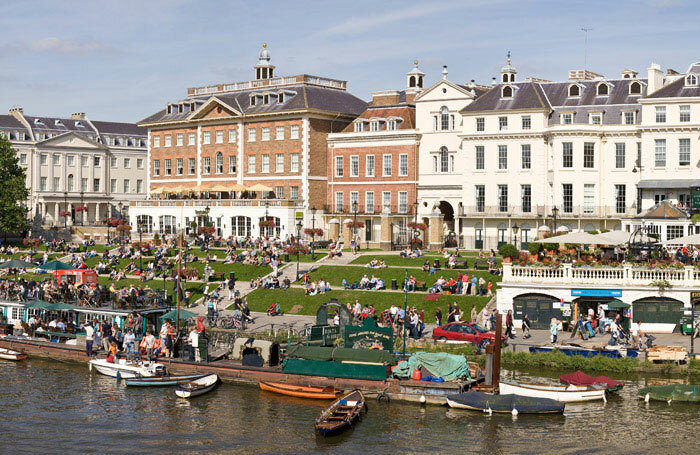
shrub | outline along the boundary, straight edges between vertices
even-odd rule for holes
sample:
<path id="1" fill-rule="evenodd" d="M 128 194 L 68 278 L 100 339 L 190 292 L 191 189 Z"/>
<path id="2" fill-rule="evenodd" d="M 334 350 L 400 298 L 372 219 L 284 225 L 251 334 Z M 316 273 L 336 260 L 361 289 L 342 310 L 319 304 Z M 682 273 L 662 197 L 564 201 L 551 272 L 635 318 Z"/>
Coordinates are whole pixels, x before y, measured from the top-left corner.
<path id="1" fill-rule="evenodd" d="M 161 240 L 160 236 L 158 232 L 155 232 L 153 236 L 153 241 L 154 245 L 159 246 L 160 246 L 161 242 Z"/>
<path id="2" fill-rule="evenodd" d="M 503 244 L 498 250 L 499 255 L 505 258 L 516 259 L 519 257 L 519 251 L 514 245 L 510 244 Z"/>
<path id="3" fill-rule="evenodd" d="M 532 242 L 528 244 L 528 248 L 527 248 L 529 253 L 534 256 L 538 255 L 543 248 L 543 244 L 539 243 L 532 243 Z"/>

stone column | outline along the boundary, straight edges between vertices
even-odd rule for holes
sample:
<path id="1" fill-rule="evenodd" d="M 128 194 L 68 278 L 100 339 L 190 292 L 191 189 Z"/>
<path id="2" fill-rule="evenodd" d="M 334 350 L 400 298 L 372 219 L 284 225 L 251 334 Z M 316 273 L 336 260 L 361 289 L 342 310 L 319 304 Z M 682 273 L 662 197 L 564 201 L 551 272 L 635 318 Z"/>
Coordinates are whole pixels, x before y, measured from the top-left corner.
<path id="1" fill-rule="evenodd" d="M 443 216 L 439 211 L 434 211 L 430 214 L 429 218 L 428 249 L 433 250 L 438 249 L 442 246 L 444 242 L 443 237 Z"/>
<path id="2" fill-rule="evenodd" d="M 71 202 L 69 202 L 67 208 L 66 206 L 66 211 L 72 214 L 73 208 L 73 203 Z M 72 216 L 67 218 L 67 224 L 70 226 L 75 225 L 74 220 Z"/>
<path id="3" fill-rule="evenodd" d="M 343 236 L 344 247 L 349 248 L 353 237 L 353 228 L 350 228 L 345 225 L 344 228 L 344 238 Z M 346 221 L 342 221 L 344 225 L 345 224 L 346 224 Z"/>
<path id="4" fill-rule="evenodd" d="M 391 251 L 391 234 L 392 236 L 390 218 L 387 213 L 382 213 L 380 220 L 380 248 L 384 251 Z"/>
<path id="5" fill-rule="evenodd" d="M 60 203 L 56 202 L 54 204 L 54 219 L 53 223 L 55 227 L 56 226 L 58 225 L 59 215 L 59 204 Z"/>
<path id="6" fill-rule="evenodd" d="M 98 224 L 100 223 L 100 203 L 95 203 L 95 207 L 94 218 L 93 223 L 97 225 Z"/>
<path id="7" fill-rule="evenodd" d="M 336 219 L 335 218 L 330 220 L 328 227 L 328 235 L 329 240 L 334 241 L 338 239 L 339 238 L 340 222 Z"/>

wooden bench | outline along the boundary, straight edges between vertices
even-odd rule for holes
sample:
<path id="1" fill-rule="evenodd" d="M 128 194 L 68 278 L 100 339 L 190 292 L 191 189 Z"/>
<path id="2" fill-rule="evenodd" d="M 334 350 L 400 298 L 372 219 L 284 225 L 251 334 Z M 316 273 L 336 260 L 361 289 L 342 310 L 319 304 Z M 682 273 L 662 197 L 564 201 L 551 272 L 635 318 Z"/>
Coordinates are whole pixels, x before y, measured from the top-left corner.
<path id="1" fill-rule="evenodd" d="M 427 291 L 427 285 L 426 281 L 416 281 L 416 290 L 419 291 Z"/>
<path id="2" fill-rule="evenodd" d="M 484 260 L 476 259 L 474 265 L 474 269 L 479 270 L 488 270 L 490 267 L 488 261 Z"/>
<path id="3" fill-rule="evenodd" d="M 213 272 L 209 277 L 209 281 L 224 281 L 225 279 L 225 273 L 223 272 Z"/>

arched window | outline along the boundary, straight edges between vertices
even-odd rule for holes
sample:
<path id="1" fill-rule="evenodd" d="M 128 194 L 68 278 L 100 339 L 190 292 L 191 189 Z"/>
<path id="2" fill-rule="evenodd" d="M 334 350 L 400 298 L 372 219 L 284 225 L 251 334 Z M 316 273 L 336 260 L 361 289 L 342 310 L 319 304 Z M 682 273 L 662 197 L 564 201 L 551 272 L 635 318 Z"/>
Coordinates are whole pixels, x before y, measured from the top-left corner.
<path id="1" fill-rule="evenodd" d="M 609 87 L 606 83 L 602 83 L 598 85 L 597 90 L 597 95 L 600 96 L 605 96 L 609 95 Z"/>
<path id="2" fill-rule="evenodd" d="M 509 81 L 508 76 L 508 74 L 503 74 L 502 77 L 502 82 L 507 82 Z"/>
<path id="3" fill-rule="evenodd" d="M 580 88 L 579 86 L 574 84 L 569 87 L 569 97 L 576 97 L 580 96 Z"/>
<path id="4" fill-rule="evenodd" d="M 641 94 L 641 84 L 638 82 L 633 82 L 630 84 L 629 93 L 632 94 Z"/>
<path id="5" fill-rule="evenodd" d="M 515 75 L 514 73 L 510 75 L 510 82 L 515 82 Z"/>
<path id="6" fill-rule="evenodd" d="M 218 174 L 222 174 L 223 172 L 223 156 L 221 152 L 216 153 L 216 173 Z"/>
<path id="7" fill-rule="evenodd" d="M 441 123 L 441 130 L 445 131 L 449 130 L 450 119 L 449 110 L 446 106 L 443 106 L 440 111 Z"/>
<path id="8" fill-rule="evenodd" d="M 502 90 L 502 97 L 505 98 L 512 98 L 513 94 L 513 90 L 512 87 L 508 86 L 504 86 Z"/>
<path id="9" fill-rule="evenodd" d="M 410 76 L 409 79 L 409 87 L 415 87 L 416 85 L 416 83 L 415 76 Z"/>
<path id="10" fill-rule="evenodd" d="M 698 84 L 698 79 L 696 75 L 691 74 L 686 77 L 686 85 L 691 86 L 699 85 Z"/>
<path id="11" fill-rule="evenodd" d="M 441 147 L 439 155 L 440 167 L 440 171 L 441 173 L 445 173 L 449 172 L 449 156 L 448 149 L 445 147 Z"/>
<path id="12" fill-rule="evenodd" d="M 420 88 L 424 87 L 423 86 L 423 78 L 424 77 L 420 76 L 419 75 L 418 80 L 417 86 Z"/>
<path id="13" fill-rule="evenodd" d="M 67 177 L 67 186 L 66 191 L 74 191 L 74 178 L 73 174 L 69 174 Z M 58 191 L 58 188 L 54 188 L 55 191 Z"/>

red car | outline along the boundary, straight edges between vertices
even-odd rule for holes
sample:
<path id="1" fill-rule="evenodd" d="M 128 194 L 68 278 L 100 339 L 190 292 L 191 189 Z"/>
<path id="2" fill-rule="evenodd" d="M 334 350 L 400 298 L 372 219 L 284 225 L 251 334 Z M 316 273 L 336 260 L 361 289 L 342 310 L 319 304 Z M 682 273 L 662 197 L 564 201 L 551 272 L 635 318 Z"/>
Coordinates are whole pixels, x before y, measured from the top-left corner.
<path id="1" fill-rule="evenodd" d="M 492 343 L 495 339 L 495 333 L 488 331 L 476 323 L 454 322 L 433 329 L 432 338 L 438 340 L 451 340 L 478 343 L 482 342 L 485 339 Z M 502 341 L 506 341 L 506 336 L 502 334 Z"/>

